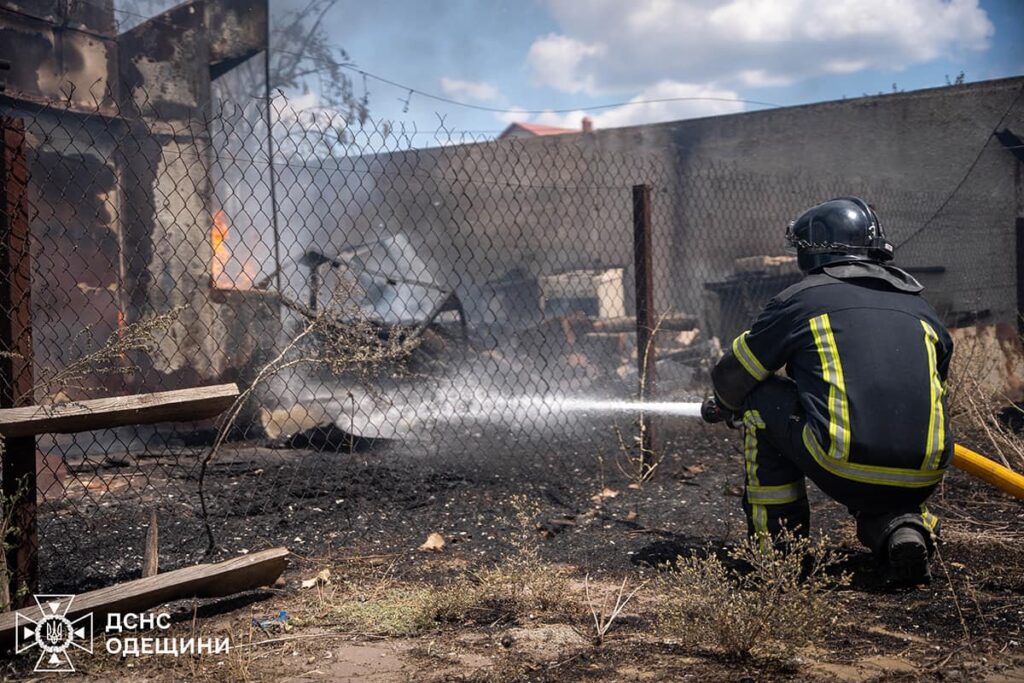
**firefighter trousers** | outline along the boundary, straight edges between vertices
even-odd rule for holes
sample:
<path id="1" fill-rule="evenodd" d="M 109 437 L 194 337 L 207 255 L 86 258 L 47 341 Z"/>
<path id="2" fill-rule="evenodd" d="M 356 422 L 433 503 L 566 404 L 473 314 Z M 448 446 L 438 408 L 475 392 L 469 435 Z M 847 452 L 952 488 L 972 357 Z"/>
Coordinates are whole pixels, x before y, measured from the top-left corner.
<path id="1" fill-rule="evenodd" d="M 775 539 L 784 527 L 798 536 L 807 535 L 809 528 L 809 509 L 804 478 L 809 478 L 827 495 L 847 507 L 856 520 L 858 539 L 880 557 L 884 557 L 889 536 L 896 528 L 909 525 L 920 529 L 932 550 L 938 522 L 924 504 L 936 486 L 913 488 L 867 483 L 841 477 L 824 469 L 807 449 L 803 437 L 806 418 L 801 407 L 796 386 L 792 380 L 773 376 L 761 383 L 745 400 L 742 419 L 744 461 L 746 480 L 743 503 L 751 536 L 766 533 Z"/>

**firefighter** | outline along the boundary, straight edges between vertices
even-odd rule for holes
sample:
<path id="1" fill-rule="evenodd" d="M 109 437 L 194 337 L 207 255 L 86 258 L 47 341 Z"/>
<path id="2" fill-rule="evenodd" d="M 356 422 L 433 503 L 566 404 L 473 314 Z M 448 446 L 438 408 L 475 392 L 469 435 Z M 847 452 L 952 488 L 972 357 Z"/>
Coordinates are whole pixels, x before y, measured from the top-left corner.
<path id="1" fill-rule="evenodd" d="M 810 208 L 789 225 L 785 236 L 805 277 L 770 300 L 749 331 L 741 333 L 712 371 L 714 396 L 705 407 L 705 418 L 714 421 L 720 416 L 742 424 L 746 482 L 743 504 L 750 534 L 764 538 L 776 537 L 784 526 L 798 536 L 808 532 L 809 511 L 804 478 L 809 477 L 823 492 L 847 507 L 856 520 L 858 539 L 874 552 L 888 585 L 910 585 L 930 581 L 929 560 L 934 550 L 937 520 L 925 503 L 943 477 L 954 450 L 947 417 L 945 382 L 954 345 L 932 307 L 921 297 L 922 286 L 908 273 L 888 263 L 895 255 L 875 211 L 860 197 L 839 197 Z M 774 374 L 785 367 L 785 377 Z"/>

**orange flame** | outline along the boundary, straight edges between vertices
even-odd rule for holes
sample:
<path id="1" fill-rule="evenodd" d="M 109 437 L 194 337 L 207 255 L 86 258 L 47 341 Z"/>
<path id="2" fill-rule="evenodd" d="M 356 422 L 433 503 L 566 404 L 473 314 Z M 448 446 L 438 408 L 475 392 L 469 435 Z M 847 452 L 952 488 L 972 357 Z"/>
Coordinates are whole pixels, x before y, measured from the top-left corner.
<path id="1" fill-rule="evenodd" d="M 230 229 L 226 215 L 222 210 L 218 209 L 214 212 L 211 233 L 211 242 L 213 250 L 213 257 L 211 265 L 211 272 L 214 285 L 218 287 L 230 287 L 234 284 L 225 276 L 225 267 L 231 255 L 226 243 L 230 233 Z"/>
<path id="2" fill-rule="evenodd" d="M 211 245 L 213 249 L 213 255 L 211 265 L 211 274 L 214 287 L 221 289 L 251 289 L 259 273 L 259 266 L 251 254 L 246 258 L 240 258 L 238 254 L 233 254 L 229 243 L 231 235 L 231 227 L 226 214 L 223 210 L 219 209 L 214 212 L 211 230 Z"/>

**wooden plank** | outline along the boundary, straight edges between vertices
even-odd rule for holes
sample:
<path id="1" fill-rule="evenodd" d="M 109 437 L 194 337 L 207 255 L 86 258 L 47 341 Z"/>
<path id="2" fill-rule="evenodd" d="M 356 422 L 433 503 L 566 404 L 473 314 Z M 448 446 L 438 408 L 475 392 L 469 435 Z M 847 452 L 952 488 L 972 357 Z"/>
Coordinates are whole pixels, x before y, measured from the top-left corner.
<path id="1" fill-rule="evenodd" d="M 635 332 L 637 328 L 636 318 L 626 316 L 622 317 L 597 319 L 593 319 L 593 328 L 595 332 L 617 333 L 628 332 Z M 689 331 L 695 329 L 698 325 L 698 320 L 694 317 L 683 314 L 679 315 L 667 316 L 660 320 L 659 331 Z"/>
<path id="2" fill-rule="evenodd" d="M 150 511 L 150 517 L 145 540 L 145 547 L 142 574 L 143 578 L 154 576 L 158 574 L 159 560 L 159 543 L 157 513 L 155 509 Z"/>
<path id="3" fill-rule="evenodd" d="M 246 555 L 215 564 L 204 564 L 172 571 L 115 585 L 75 596 L 66 615 L 71 618 L 93 613 L 94 634 L 103 633 L 106 615 L 113 613 L 141 613 L 168 602 L 182 599 L 223 597 L 273 584 L 286 568 L 287 548 L 279 547 Z M 0 613 L 0 643 L 13 641 L 17 620 L 15 612 Z M 18 611 L 22 616 L 37 620 L 43 615 L 36 605 Z"/>
<path id="4" fill-rule="evenodd" d="M 237 385 L 226 384 L 136 395 L 92 399 L 51 406 L 37 406 L 0 410 L 0 433 L 6 437 L 26 436 L 45 433 L 70 433 L 121 426 L 169 421 L 187 421 L 214 417 L 229 407 L 239 395 Z"/>

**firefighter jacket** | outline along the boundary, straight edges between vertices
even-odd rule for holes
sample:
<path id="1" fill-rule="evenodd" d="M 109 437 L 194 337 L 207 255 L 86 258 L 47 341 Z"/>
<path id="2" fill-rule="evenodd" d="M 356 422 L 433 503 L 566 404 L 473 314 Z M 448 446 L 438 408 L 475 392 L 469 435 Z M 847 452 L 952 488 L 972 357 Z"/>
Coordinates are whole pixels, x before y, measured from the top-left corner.
<path id="1" fill-rule="evenodd" d="M 739 335 L 711 373 L 717 400 L 735 413 L 742 413 L 744 399 L 762 382 L 781 367 L 796 384 L 803 415 L 792 418 L 802 425 L 802 442 L 819 466 L 840 477 L 870 483 L 912 487 L 932 486 L 939 481 L 952 455 L 953 443 L 948 426 L 945 383 L 954 344 L 932 308 L 920 295 L 922 288 L 910 275 L 897 268 L 862 261 L 829 266 L 781 292 L 768 303 L 750 330 Z"/>

